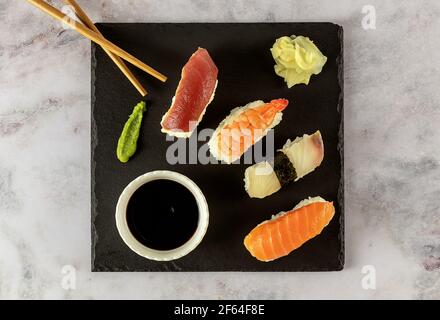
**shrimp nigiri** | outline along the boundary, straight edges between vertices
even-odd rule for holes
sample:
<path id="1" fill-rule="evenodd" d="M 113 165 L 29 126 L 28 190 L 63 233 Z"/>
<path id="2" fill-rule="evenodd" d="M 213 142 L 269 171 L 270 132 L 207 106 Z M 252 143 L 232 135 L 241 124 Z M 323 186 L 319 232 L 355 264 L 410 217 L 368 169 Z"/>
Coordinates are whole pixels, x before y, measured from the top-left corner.
<path id="1" fill-rule="evenodd" d="M 245 106 L 236 108 L 231 111 L 230 115 L 223 120 L 213 134 L 209 142 L 210 153 L 217 159 L 230 164 L 241 157 L 249 148 L 260 140 L 274 127 L 279 124 L 282 118 L 282 112 L 287 106 L 289 102 L 285 99 L 276 99 L 266 103 L 260 100 L 249 103 Z"/>
<path id="2" fill-rule="evenodd" d="M 309 240 L 320 234 L 329 223 L 334 216 L 335 210 L 333 202 L 329 202 L 320 197 L 314 197 L 302 201 L 294 208 L 287 212 L 282 212 L 273 216 L 271 220 L 264 221 L 256 227 L 245 237 L 244 242 L 245 247 L 256 259 L 266 262 L 274 260 L 287 255 L 302 245 Z"/>

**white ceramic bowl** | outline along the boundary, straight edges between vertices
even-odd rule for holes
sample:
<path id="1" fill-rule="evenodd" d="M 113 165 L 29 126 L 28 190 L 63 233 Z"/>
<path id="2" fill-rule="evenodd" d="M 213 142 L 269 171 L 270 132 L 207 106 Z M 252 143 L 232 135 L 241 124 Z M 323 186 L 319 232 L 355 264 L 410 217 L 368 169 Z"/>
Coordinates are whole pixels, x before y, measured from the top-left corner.
<path id="1" fill-rule="evenodd" d="M 206 232 L 209 222 L 209 211 L 206 199 L 198 186 L 189 178 L 179 173 L 171 171 L 153 171 L 140 176 L 127 185 L 120 196 L 116 208 L 116 225 L 120 235 L 129 248 L 139 255 L 152 260 L 163 261 L 168 261 L 177 259 L 186 255 L 196 248 L 203 238 Z M 171 250 L 158 250 L 152 249 L 144 245 L 135 238 L 129 229 L 126 217 L 126 211 L 129 200 L 135 191 L 141 186 L 151 181 L 161 179 L 171 180 L 181 184 L 191 191 L 195 198 L 198 206 L 199 216 L 197 229 L 193 235 L 186 243 L 179 247 Z"/>

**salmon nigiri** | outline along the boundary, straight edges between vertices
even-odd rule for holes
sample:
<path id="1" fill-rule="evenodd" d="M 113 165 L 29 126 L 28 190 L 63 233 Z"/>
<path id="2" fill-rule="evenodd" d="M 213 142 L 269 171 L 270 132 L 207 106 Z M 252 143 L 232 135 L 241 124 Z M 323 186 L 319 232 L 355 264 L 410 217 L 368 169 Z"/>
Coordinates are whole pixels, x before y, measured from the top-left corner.
<path id="1" fill-rule="evenodd" d="M 271 220 L 264 221 L 252 230 L 244 239 L 244 244 L 248 251 L 258 260 L 268 262 L 287 255 L 302 245 L 309 240 L 320 234 L 329 223 L 334 216 L 335 210 L 333 202 L 329 202 L 320 197 L 314 197 L 302 201 L 294 208 L 287 212 L 282 212 L 273 216 Z"/>
<path id="2" fill-rule="evenodd" d="M 276 99 L 266 103 L 260 100 L 249 103 L 245 106 L 233 109 L 228 117 L 221 122 L 209 142 L 210 153 L 217 159 L 227 163 L 231 163 L 238 159 L 253 145 L 260 140 L 274 127 L 279 124 L 282 118 L 282 111 L 288 106 L 288 100 L 284 99 Z"/>

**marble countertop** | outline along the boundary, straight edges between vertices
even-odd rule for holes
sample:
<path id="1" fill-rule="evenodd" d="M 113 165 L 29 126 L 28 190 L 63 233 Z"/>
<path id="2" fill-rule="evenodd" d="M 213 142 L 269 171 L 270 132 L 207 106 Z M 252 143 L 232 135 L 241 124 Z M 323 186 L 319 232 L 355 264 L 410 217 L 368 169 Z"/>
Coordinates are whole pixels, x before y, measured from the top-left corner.
<path id="1" fill-rule="evenodd" d="M 79 1 L 94 20 L 102 22 L 171 22 L 330 21 L 343 25 L 345 40 L 345 165 L 346 187 L 346 265 L 344 271 L 333 273 L 90 273 L 90 43 L 23 1 L 0 1 L 0 158 L 0 299 L 46 299 L 113 298 L 153 299 L 172 298 L 252 299 L 267 298 L 317 299 L 440 298 L 440 129 L 440 65 L 437 60 L 440 49 L 440 3 L 436 1 L 369 0 L 367 8 L 364 1 L 342 0 L 334 1 L 194 0 L 190 1 L 116 0 Z M 370 18 L 374 8 L 376 16 L 375 29 Z"/>

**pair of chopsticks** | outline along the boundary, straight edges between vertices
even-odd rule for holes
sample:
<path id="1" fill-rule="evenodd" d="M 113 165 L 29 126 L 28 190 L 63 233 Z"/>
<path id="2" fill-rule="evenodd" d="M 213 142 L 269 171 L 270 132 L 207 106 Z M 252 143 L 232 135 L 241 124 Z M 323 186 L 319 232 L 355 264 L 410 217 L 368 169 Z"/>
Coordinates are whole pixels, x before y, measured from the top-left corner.
<path id="1" fill-rule="evenodd" d="M 167 77 L 122 49 L 106 39 L 102 35 L 91 20 L 76 2 L 75 0 L 63 0 L 74 8 L 76 15 L 80 20 L 81 23 L 69 17 L 54 7 L 42 0 L 27 0 L 27 1 L 51 16 L 63 22 L 87 38 L 101 46 L 109 56 L 139 92 L 144 97 L 147 93 L 147 92 L 122 60 L 123 59 L 127 61 L 161 81 L 165 82 Z"/>

